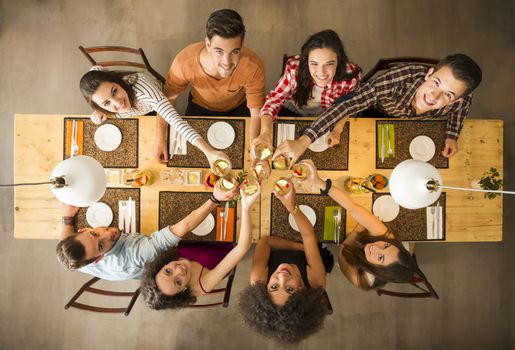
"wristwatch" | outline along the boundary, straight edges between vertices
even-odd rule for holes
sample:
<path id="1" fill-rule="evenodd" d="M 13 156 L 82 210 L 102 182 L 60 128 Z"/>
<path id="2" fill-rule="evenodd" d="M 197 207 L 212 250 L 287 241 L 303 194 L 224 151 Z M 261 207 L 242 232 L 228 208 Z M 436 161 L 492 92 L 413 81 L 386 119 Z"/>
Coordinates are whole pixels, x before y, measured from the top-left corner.
<path id="1" fill-rule="evenodd" d="M 62 224 L 68 226 L 73 226 L 74 224 L 75 218 L 72 216 L 63 216 L 62 219 Z"/>
<path id="2" fill-rule="evenodd" d="M 331 179 L 327 179 L 326 182 L 326 187 L 323 191 L 321 188 L 320 193 L 322 195 L 328 196 L 326 195 L 328 195 L 330 190 L 332 186 L 332 182 Z"/>

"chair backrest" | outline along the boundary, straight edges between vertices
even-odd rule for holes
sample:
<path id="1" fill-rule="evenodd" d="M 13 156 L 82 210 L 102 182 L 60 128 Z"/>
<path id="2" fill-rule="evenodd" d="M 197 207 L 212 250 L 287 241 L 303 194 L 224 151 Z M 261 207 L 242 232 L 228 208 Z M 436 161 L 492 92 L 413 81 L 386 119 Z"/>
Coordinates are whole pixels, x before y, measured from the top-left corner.
<path id="1" fill-rule="evenodd" d="M 63 308 L 68 309 L 71 307 L 95 312 L 106 313 L 123 313 L 128 316 L 138 297 L 140 293 L 139 288 L 132 292 L 121 292 L 113 291 L 91 287 L 95 283 L 101 279 L 97 277 L 93 277 L 93 278 L 86 282 L 70 300 Z M 108 296 L 129 297 L 131 298 L 127 307 L 122 308 L 108 307 L 101 307 L 80 303 L 76 301 L 84 292 L 88 292 Z"/>
<path id="2" fill-rule="evenodd" d="M 428 68 L 435 66 L 438 62 L 438 60 L 430 58 L 418 57 L 394 57 L 390 58 L 380 58 L 376 65 L 366 74 L 361 78 L 361 84 L 363 84 L 369 80 L 377 73 L 381 71 L 387 70 L 392 67 L 398 64 L 405 63 L 415 63 L 427 66 Z"/>
<path id="3" fill-rule="evenodd" d="M 282 63 L 281 76 L 284 74 L 286 66 L 288 60 L 295 57 L 295 55 L 293 55 L 283 54 L 283 59 Z"/>
<path id="4" fill-rule="evenodd" d="M 222 306 L 223 308 L 228 307 L 231 294 L 232 287 L 235 275 L 236 267 L 226 276 L 225 280 L 227 281 L 225 287 L 212 290 L 208 295 L 208 296 L 216 294 L 219 294 L 223 292 L 223 296 L 222 300 L 218 302 L 204 303 L 200 303 L 198 302 L 194 304 L 186 306 L 188 308 L 204 308 L 218 306 Z"/>
<path id="5" fill-rule="evenodd" d="M 136 49 L 127 47 L 117 46 L 102 46 L 90 47 L 84 48 L 83 46 L 79 46 L 79 50 L 85 55 L 89 62 L 93 65 L 99 65 L 103 67 L 111 67 L 115 66 L 120 67 L 129 67 L 145 69 L 149 71 L 161 84 L 165 84 L 165 78 L 154 69 L 151 66 L 142 48 Z M 123 60 L 102 61 L 98 61 L 93 58 L 91 54 L 94 53 L 99 53 L 102 52 L 120 52 L 132 54 L 139 56 L 143 62 L 139 62 Z"/>
<path id="6" fill-rule="evenodd" d="M 432 298 L 439 299 L 438 295 L 421 270 L 417 266 L 417 270 L 414 274 L 412 278 L 408 283 L 422 291 L 423 292 L 400 292 L 388 290 L 377 288 L 376 291 L 378 295 L 386 295 L 399 297 L 410 298 Z M 416 257 L 413 253 L 413 257 L 416 264 Z M 424 287 L 420 286 L 421 283 Z"/>

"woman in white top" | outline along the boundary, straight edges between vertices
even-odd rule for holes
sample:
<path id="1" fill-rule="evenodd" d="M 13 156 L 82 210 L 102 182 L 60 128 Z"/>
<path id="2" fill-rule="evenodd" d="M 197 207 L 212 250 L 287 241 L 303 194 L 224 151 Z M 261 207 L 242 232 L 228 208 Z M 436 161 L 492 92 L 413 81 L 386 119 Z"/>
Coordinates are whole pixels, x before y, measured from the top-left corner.
<path id="1" fill-rule="evenodd" d="M 116 71 L 106 71 L 96 65 L 80 79 L 80 89 L 87 102 L 94 110 L 91 119 L 95 124 L 100 124 L 109 117 L 123 118 L 144 115 L 150 112 L 155 111 L 180 134 L 189 142 L 201 150 L 207 158 L 211 167 L 217 159 L 229 160 L 225 154 L 212 148 L 186 121 L 181 118 L 166 97 L 155 83 L 149 81 L 142 73 Z M 157 135 L 152 154 L 161 162 L 168 162 L 168 155 L 165 136 Z"/>

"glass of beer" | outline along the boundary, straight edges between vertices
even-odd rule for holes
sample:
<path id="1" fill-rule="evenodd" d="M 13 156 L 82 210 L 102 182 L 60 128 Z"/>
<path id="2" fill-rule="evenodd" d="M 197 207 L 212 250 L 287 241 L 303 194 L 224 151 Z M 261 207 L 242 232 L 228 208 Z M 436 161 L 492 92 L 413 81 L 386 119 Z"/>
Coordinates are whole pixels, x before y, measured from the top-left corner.
<path id="1" fill-rule="evenodd" d="M 259 144 L 255 147 L 254 152 L 255 158 L 259 160 L 265 160 L 271 157 L 272 153 L 272 149 L 268 147 L 263 144 Z"/>
<path id="2" fill-rule="evenodd" d="M 218 159 L 214 164 L 212 169 L 214 174 L 221 177 L 228 175 L 232 168 L 230 163 L 227 161 L 223 159 Z"/>
<path id="3" fill-rule="evenodd" d="M 344 188 L 349 192 L 358 194 L 371 192 L 372 185 L 368 179 L 364 179 L 360 177 L 350 177 L 345 181 L 344 186 Z"/>
<path id="4" fill-rule="evenodd" d="M 268 178 L 270 174 L 269 169 L 269 165 L 264 162 L 268 163 L 268 161 L 259 161 L 255 166 L 253 170 L 253 174 L 255 178 L 259 181 L 261 181 Z"/>
<path id="5" fill-rule="evenodd" d="M 289 168 L 291 162 L 291 158 L 285 153 L 283 153 L 274 158 L 272 162 L 275 169 L 280 170 L 285 170 Z"/>
<path id="6" fill-rule="evenodd" d="M 289 183 L 287 178 L 283 177 L 282 177 L 277 180 L 276 181 L 274 185 L 274 189 L 278 195 L 285 195 L 290 192 L 291 188 L 290 187 L 290 183 Z"/>
<path id="7" fill-rule="evenodd" d="M 151 175 L 149 171 L 141 170 L 133 170 L 129 171 L 125 171 L 123 176 L 122 179 L 124 184 L 127 185 L 134 187 L 140 187 L 151 183 Z"/>

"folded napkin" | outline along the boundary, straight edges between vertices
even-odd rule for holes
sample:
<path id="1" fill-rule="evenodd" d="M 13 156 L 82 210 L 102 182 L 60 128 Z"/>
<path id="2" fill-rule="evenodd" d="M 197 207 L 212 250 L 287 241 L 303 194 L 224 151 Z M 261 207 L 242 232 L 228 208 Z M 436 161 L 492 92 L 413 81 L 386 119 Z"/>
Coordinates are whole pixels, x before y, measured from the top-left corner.
<path id="1" fill-rule="evenodd" d="M 119 208 L 118 213 L 118 227 L 121 231 L 129 233 L 136 233 L 136 203 L 134 200 L 120 201 L 118 203 Z"/>
<path id="2" fill-rule="evenodd" d="M 84 131 L 84 121 L 75 121 L 76 123 L 75 141 L 78 147 L 78 151 L 77 151 L 76 155 L 83 155 Z M 74 130 L 73 129 L 73 120 L 66 120 L 66 124 L 65 147 L 65 152 L 66 158 L 71 157 L 71 151 L 73 135 Z"/>
<path id="3" fill-rule="evenodd" d="M 394 124 L 390 123 L 377 123 L 377 133 L 376 131 L 377 139 L 377 150 L 378 158 L 381 158 L 382 137 L 383 133 L 382 127 L 384 129 L 384 158 L 389 158 L 388 151 L 388 136 L 390 141 L 390 146 L 393 152 L 391 156 L 392 158 L 395 157 L 395 131 Z M 388 125 L 388 133 L 386 128 Z"/>
<path id="4" fill-rule="evenodd" d="M 324 223 L 324 235 L 323 237 L 324 241 L 333 241 L 334 243 L 335 237 L 335 219 L 333 216 L 335 209 L 336 211 L 341 207 L 337 206 L 327 206 L 326 208 L 325 206 Z M 339 220 L 343 221 L 343 217 Z M 342 211 L 342 216 L 343 214 L 343 209 Z M 343 222 L 341 226 L 343 227 Z"/>
<path id="5" fill-rule="evenodd" d="M 170 127 L 169 140 L 169 149 L 170 157 L 173 157 L 173 155 L 183 155 L 187 154 L 187 141 L 182 135 L 178 133 L 176 129 Z"/>
<path id="6" fill-rule="evenodd" d="M 284 140 L 295 140 L 295 124 L 293 124 L 279 123 L 277 129 L 277 145 L 281 144 Z"/>
<path id="7" fill-rule="evenodd" d="M 429 207 L 426 208 L 427 236 L 427 240 L 436 239 L 443 239 L 443 232 L 442 213 L 443 207 L 441 206 L 437 208 L 435 204 L 435 206 Z M 434 215 L 432 211 L 432 210 L 434 210 Z M 438 221 L 437 219 L 438 216 Z"/>
<path id="8" fill-rule="evenodd" d="M 228 217 L 226 218 L 227 222 L 226 229 L 227 227 L 227 232 L 225 235 L 225 242 L 233 242 L 235 237 L 234 236 L 234 208 L 229 208 L 228 211 Z M 222 241 L 221 236 L 221 230 L 224 224 L 225 223 L 221 220 L 220 213 L 224 208 L 217 208 L 216 217 L 216 241 Z"/>

